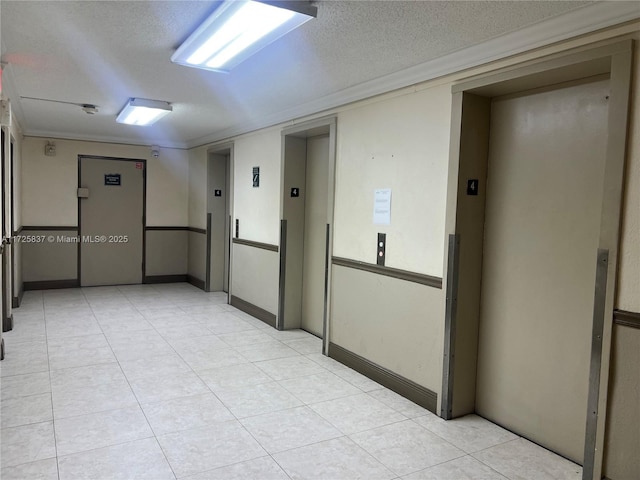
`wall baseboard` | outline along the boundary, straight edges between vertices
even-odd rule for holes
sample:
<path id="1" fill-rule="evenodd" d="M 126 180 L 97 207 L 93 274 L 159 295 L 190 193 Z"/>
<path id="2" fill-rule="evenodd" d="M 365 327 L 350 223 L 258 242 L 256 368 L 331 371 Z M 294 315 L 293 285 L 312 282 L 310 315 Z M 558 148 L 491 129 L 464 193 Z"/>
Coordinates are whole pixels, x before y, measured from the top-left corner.
<path id="1" fill-rule="evenodd" d="M 14 316 L 10 315 L 3 318 L 2 325 L 2 332 L 8 332 L 13 330 L 14 323 L 13 321 L 13 317 Z"/>
<path id="2" fill-rule="evenodd" d="M 0 360 L 4 360 L 5 354 L 5 350 L 4 339 L 0 339 Z"/>
<path id="3" fill-rule="evenodd" d="M 187 275 L 187 282 L 202 290 L 205 290 L 205 281 L 197 278 L 191 275 Z"/>
<path id="4" fill-rule="evenodd" d="M 173 275 L 161 275 L 145 276 L 143 280 L 144 285 L 145 284 L 171 283 L 188 282 L 188 276 L 185 274 L 175 274 Z"/>
<path id="5" fill-rule="evenodd" d="M 232 295 L 231 298 L 231 305 L 248 314 L 260 320 L 274 328 L 276 328 L 276 315 L 273 314 L 259 307 L 239 298 Z"/>
<path id="6" fill-rule="evenodd" d="M 12 308 L 19 308 L 22 302 L 24 292 L 24 288 L 22 286 L 19 291 L 18 296 L 12 298 Z"/>
<path id="7" fill-rule="evenodd" d="M 67 288 L 75 288 L 80 287 L 79 279 L 68 279 L 66 280 L 35 281 L 27 281 L 23 282 L 23 287 L 24 291 L 35 290 L 60 289 Z"/>
<path id="8" fill-rule="evenodd" d="M 379 365 L 340 346 L 330 342 L 329 345 L 329 357 L 330 357 L 362 374 L 419 405 L 436 415 L 437 403 L 437 394 L 430 390 Z"/>

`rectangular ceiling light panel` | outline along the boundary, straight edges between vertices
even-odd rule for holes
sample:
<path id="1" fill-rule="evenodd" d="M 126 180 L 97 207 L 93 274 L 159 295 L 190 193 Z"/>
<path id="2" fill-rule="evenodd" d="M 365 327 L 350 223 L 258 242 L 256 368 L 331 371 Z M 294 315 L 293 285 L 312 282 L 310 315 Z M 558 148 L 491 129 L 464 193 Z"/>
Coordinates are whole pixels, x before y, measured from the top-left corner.
<path id="1" fill-rule="evenodd" d="M 131 98 L 116 118 L 116 122 L 132 125 L 146 126 L 151 125 L 172 111 L 172 107 L 168 102 L 153 100 L 135 98 Z"/>
<path id="2" fill-rule="evenodd" d="M 267 2 L 240 0 L 226 0 L 187 39 L 177 50 L 171 58 L 172 62 L 192 67 L 223 72 L 227 72 L 253 54 L 300 25 L 315 17 L 317 9 L 306 2 L 295 1 L 285 2 Z"/>

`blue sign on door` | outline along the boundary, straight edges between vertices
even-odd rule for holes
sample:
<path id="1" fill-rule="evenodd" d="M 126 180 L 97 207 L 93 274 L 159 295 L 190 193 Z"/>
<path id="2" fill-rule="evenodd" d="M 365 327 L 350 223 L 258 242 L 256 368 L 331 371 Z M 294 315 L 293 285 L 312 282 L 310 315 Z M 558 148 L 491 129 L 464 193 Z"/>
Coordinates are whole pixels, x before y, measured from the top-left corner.
<path id="1" fill-rule="evenodd" d="M 105 174 L 104 177 L 104 185 L 113 186 L 120 186 L 121 184 L 121 174 Z"/>

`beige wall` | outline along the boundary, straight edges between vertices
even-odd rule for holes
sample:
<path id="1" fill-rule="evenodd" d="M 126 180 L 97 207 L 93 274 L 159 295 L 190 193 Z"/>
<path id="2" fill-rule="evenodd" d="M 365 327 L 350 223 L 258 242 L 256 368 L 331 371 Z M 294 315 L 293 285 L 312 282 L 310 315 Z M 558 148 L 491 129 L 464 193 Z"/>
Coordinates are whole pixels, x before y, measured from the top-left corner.
<path id="1" fill-rule="evenodd" d="M 338 345 L 421 385 L 435 392 L 439 392 L 441 386 L 444 316 L 444 293 L 441 289 L 345 267 L 333 265 L 332 316 L 330 326 L 331 342 Z"/>
<path id="2" fill-rule="evenodd" d="M 630 128 L 628 142 L 628 149 L 622 229 L 619 262 L 620 267 L 619 272 L 617 307 L 626 311 L 640 312 L 640 48 L 636 43 L 632 91 L 631 95 Z M 640 34 L 635 34 L 636 41 L 640 41 Z"/>
<path id="3" fill-rule="evenodd" d="M 280 190 L 281 164 L 281 138 L 280 129 L 268 129 L 263 131 L 238 138 L 234 143 L 234 211 L 232 215 L 234 226 L 235 219 L 239 219 L 240 238 L 275 245 L 279 244 L 279 227 L 281 194 Z M 260 185 L 257 189 L 252 187 L 252 167 L 260 167 Z"/>
<path id="4" fill-rule="evenodd" d="M 189 164 L 188 185 L 189 189 L 188 202 L 188 225 L 192 227 L 206 229 L 207 221 L 207 203 L 206 199 L 207 177 L 207 147 L 201 147 L 189 150 Z"/>
<path id="5" fill-rule="evenodd" d="M 233 252 L 233 270 L 230 294 L 261 308 L 275 315 L 278 315 L 278 293 L 279 257 L 277 252 L 235 243 L 231 245 Z"/>
<path id="6" fill-rule="evenodd" d="M 187 182 L 188 168 L 188 159 L 187 152 L 183 150 L 162 148 L 159 158 L 152 158 L 150 147 L 54 139 L 56 146 L 56 156 L 50 157 L 44 155 L 44 146 L 47 139 L 32 137 L 25 137 L 22 152 L 22 224 L 27 225 L 38 225 L 73 226 L 77 225 L 77 202 L 76 189 L 78 185 L 78 155 L 90 155 L 142 159 L 147 159 L 147 224 L 159 226 L 186 226 L 188 221 L 188 186 Z"/>
<path id="7" fill-rule="evenodd" d="M 638 369 L 640 362 L 640 330 L 621 325 L 615 325 L 612 349 L 612 366 L 609 393 L 609 403 L 606 440 L 608 448 L 606 449 L 604 471 L 606 477 L 612 480 L 635 480 L 640 478 L 640 457 L 637 452 L 640 441 L 640 374 Z"/>
<path id="8" fill-rule="evenodd" d="M 450 85 L 444 84 L 416 92 L 408 90 L 401 96 L 341 112 L 338 117 L 336 180 L 334 255 L 375 264 L 377 232 L 386 233 L 386 266 L 437 276 L 442 276 L 444 245 L 444 232 L 451 104 L 450 97 Z M 391 225 L 373 225 L 374 189 L 392 188 Z"/>

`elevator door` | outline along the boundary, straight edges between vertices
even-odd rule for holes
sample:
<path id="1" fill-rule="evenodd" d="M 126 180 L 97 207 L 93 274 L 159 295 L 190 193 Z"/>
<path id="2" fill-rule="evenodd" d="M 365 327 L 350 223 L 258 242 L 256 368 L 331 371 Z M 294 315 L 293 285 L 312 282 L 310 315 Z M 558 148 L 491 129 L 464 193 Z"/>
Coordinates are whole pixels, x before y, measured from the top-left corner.
<path id="1" fill-rule="evenodd" d="M 80 198 L 80 267 L 81 286 L 129 284 L 142 283 L 143 270 L 144 184 L 144 162 L 138 161 L 82 157 L 80 161 L 80 187 L 88 188 L 88 198 Z"/>
<path id="2" fill-rule="evenodd" d="M 325 266 L 328 189 L 329 136 L 321 136 L 307 138 L 306 183 L 305 212 L 304 225 L 304 256 L 302 298 L 302 310 L 301 327 L 306 330 L 318 336 L 323 335 L 324 296 Z"/>
<path id="3" fill-rule="evenodd" d="M 478 413 L 529 439 L 580 463 L 583 459 L 596 257 L 599 236 L 606 139 L 608 79 L 588 83 L 574 84 L 495 99 L 492 103 L 483 264 L 476 407 Z"/>
<path id="4" fill-rule="evenodd" d="M 230 183 L 229 179 L 230 167 L 230 154 L 214 154 L 208 155 L 208 165 L 207 208 L 210 215 L 210 229 L 209 236 L 210 240 L 209 291 L 221 291 L 228 292 L 229 266 L 229 242 L 230 234 L 229 230 L 230 200 Z"/>

